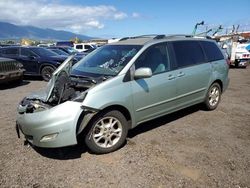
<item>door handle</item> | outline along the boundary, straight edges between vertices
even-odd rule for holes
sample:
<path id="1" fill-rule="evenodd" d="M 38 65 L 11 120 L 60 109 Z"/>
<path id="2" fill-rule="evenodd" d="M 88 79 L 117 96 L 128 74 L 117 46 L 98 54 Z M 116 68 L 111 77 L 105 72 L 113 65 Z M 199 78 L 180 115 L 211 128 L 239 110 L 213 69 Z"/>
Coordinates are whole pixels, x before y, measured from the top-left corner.
<path id="1" fill-rule="evenodd" d="M 178 72 L 180 73 L 177 75 L 177 77 L 181 77 L 185 75 L 186 74 L 182 72 Z"/>
<path id="2" fill-rule="evenodd" d="M 172 80 L 176 78 L 174 77 L 176 76 L 170 75 L 168 76 L 168 80 Z"/>

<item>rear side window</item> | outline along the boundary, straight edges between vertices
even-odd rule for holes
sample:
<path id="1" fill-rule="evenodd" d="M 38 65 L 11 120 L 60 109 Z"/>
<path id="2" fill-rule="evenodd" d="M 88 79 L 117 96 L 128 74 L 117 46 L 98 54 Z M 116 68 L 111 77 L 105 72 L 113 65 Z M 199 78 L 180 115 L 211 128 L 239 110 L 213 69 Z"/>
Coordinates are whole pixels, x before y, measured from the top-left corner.
<path id="1" fill-rule="evenodd" d="M 1 49 L 0 47 L 0 54 L 5 54 L 5 49 Z"/>
<path id="2" fill-rule="evenodd" d="M 224 59 L 224 57 L 222 53 L 218 47 L 214 42 L 202 41 L 201 40 L 201 44 L 204 50 L 208 60 L 208 62 Z"/>
<path id="3" fill-rule="evenodd" d="M 5 49 L 5 54 L 10 55 L 18 55 L 18 48 L 7 48 L 9 49 Z"/>
<path id="4" fill-rule="evenodd" d="M 184 67 L 202 63 L 206 63 L 205 59 L 202 49 L 198 41 L 176 41 L 172 43 L 174 52 L 175 52 L 175 55 L 178 67 Z"/>

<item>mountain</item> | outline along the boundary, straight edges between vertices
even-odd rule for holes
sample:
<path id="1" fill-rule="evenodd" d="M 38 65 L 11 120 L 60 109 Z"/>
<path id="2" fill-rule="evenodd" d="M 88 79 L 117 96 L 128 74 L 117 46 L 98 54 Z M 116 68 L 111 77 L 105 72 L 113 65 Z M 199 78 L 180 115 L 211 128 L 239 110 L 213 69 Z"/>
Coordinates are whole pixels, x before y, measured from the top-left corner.
<path id="1" fill-rule="evenodd" d="M 32 39 L 49 40 L 68 40 L 72 38 L 78 37 L 80 39 L 85 40 L 92 39 L 93 37 L 77 34 L 71 32 L 59 30 L 49 29 L 44 29 L 36 27 L 30 26 L 20 26 L 12 24 L 5 22 L 0 22 L 0 39 L 15 39 L 28 38 Z"/>

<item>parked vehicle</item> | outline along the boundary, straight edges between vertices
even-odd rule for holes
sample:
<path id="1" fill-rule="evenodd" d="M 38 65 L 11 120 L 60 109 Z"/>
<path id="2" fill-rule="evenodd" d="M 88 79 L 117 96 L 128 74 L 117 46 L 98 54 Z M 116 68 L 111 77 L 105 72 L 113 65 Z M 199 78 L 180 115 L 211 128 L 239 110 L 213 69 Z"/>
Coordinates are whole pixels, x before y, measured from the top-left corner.
<path id="1" fill-rule="evenodd" d="M 73 42 L 71 41 L 58 41 L 57 43 L 56 41 L 56 46 L 66 46 L 73 47 Z"/>
<path id="2" fill-rule="evenodd" d="M 76 43 L 78 44 L 74 44 L 74 49 L 78 51 L 79 52 L 92 51 L 97 48 L 94 44 L 88 43 Z"/>
<path id="3" fill-rule="evenodd" d="M 12 58 L 23 64 L 23 66 L 25 70 L 24 75 L 41 75 L 45 81 L 47 81 L 51 78 L 52 74 L 57 67 L 68 57 L 66 56 L 60 56 L 53 52 L 44 48 L 40 47 L 31 47 L 17 46 L 15 47 L 9 47 L 1 48 L 0 51 L 0 57 Z"/>
<path id="4" fill-rule="evenodd" d="M 44 92 L 40 94 L 37 93 L 26 97 L 21 101 L 18 107 L 17 126 L 17 132 L 21 131 L 32 145 L 43 147 L 59 147 L 77 144 L 77 140 L 84 139 L 87 146 L 93 153 L 106 153 L 114 151 L 121 147 L 125 140 L 129 129 L 133 128 L 142 123 L 202 102 L 208 110 L 215 110 L 221 99 L 221 95 L 226 89 L 229 82 L 228 73 L 229 67 L 225 58 L 216 43 L 212 40 L 193 38 L 189 36 L 172 36 L 158 35 L 156 36 L 144 36 L 125 38 L 119 42 L 106 45 L 95 50 L 72 67 L 71 68 L 73 56 L 69 57 L 54 73 Z"/>
<path id="5" fill-rule="evenodd" d="M 69 56 L 71 54 L 69 54 L 62 50 L 57 48 L 46 48 L 54 52 L 59 55 Z"/>
<path id="6" fill-rule="evenodd" d="M 54 50 L 60 50 L 68 54 L 69 55 L 70 55 L 74 54 L 75 56 L 75 60 L 76 58 L 78 62 L 80 60 L 88 54 L 89 53 L 81 52 L 81 53 L 77 51 L 73 48 L 68 46 L 52 46 L 54 47 L 49 47 L 48 49 L 53 51 Z M 57 53 L 59 52 L 54 51 Z"/>
<path id="7" fill-rule="evenodd" d="M 23 69 L 23 65 L 15 60 L 14 59 L 4 58 L 0 58 L 0 84 L 11 81 L 16 81 L 21 82 L 23 78 L 23 74 L 25 70 Z"/>

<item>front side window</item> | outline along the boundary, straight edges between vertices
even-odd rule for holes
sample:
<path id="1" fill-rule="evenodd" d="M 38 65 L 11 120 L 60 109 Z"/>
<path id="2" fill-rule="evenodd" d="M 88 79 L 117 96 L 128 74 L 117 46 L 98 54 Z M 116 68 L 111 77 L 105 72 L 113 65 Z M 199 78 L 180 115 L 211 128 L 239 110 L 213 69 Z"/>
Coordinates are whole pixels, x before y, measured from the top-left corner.
<path id="1" fill-rule="evenodd" d="M 88 55 L 73 66 L 71 74 L 76 75 L 80 75 L 78 74 L 84 75 L 84 73 L 90 73 L 100 75 L 105 75 L 114 76 L 118 74 L 126 65 L 137 53 L 140 50 L 141 46 L 139 45 L 106 45 L 104 46 L 99 48 Z"/>
<path id="2" fill-rule="evenodd" d="M 174 41 L 176 42 L 172 42 L 174 53 L 175 51 L 175 57 L 177 62 L 177 66 L 180 67 L 185 67 L 189 66 L 206 62 L 205 59 L 202 49 L 198 41 Z"/>
<path id="3" fill-rule="evenodd" d="M 90 45 L 85 45 L 85 49 L 88 49 L 92 48 Z"/>
<path id="4" fill-rule="evenodd" d="M 142 67 L 146 67 L 151 69 L 153 74 L 158 74 L 156 73 L 164 72 L 170 70 L 169 58 L 168 54 L 167 47 L 166 43 L 162 43 L 160 44 L 154 45 L 150 47 L 144 52 L 142 54 L 136 61 L 135 64 L 135 69 L 141 68 Z"/>
<path id="5" fill-rule="evenodd" d="M 32 48 L 31 50 L 41 57 L 47 57 L 56 56 L 58 55 L 54 52 L 50 50 L 43 48 Z"/>
<path id="6" fill-rule="evenodd" d="M 35 56 L 37 56 L 30 50 L 25 48 L 21 48 L 21 55 L 24 56 L 28 57 Z"/>

